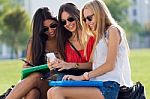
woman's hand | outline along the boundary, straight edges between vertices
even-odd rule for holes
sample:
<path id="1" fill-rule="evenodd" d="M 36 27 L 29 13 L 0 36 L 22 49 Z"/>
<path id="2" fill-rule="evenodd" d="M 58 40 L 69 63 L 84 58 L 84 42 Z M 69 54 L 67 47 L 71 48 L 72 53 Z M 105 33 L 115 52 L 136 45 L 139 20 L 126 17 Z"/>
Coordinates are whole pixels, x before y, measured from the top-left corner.
<path id="1" fill-rule="evenodd" d="M 73 68 L 73 67 L 72 63 L 68 63 L 62 60 L 58 59 L 55 61 L 57 61 L 57 65 L 53 68 L 58 68 L 58 71 L 61 71 L 65 69 L 69 69 Z"/>
<path id="2" fill-rule="evenodd" d="M 82 76 L 84 75 L 78 76 L 70 75 L 66 75 L 61 79 L 66 80 L 77 80 L 82 81 L 80 80 L 84 80 L 86 79 Z"/>
<path id="3" fill-rule="evenodd" d="M 56 58 L 55 60 L 51 62 L 52 61 L 47 61 L 47 62 L 48 67 L 51 71 L 54 67 L 55 69 L 58 64 L 58 62 Z"/>

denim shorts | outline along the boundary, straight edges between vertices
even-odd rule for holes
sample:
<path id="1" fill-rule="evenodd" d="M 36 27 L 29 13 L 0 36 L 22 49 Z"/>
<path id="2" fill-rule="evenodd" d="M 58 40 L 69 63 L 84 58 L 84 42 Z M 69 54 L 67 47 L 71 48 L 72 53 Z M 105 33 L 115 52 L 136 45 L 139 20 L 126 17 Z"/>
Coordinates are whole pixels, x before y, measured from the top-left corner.
<path id="1" fill-rule="evenodd" d="M 117 99 L 119 91 L 119 86 L 120 86 L 117 82 L 113 81 L 105 81 L 107 82 L 103 82 L 103 86 L 98 89 L 100 89 L 102 93 L 105 98 L 106 99 Z"/>
<path id="2" fill-rule="evenodd" d="M 55 72 L 56 76 L 56 80 L 59 81 L 61 81 L 64 75 L 67 75 L 65 73 L 61 73 Z M 43 74 L 43 78 L 46 79 L 51 76 L 50 73 L 50 72 Z"/>
<path id="3" fill-rule="evenodd" d="M 58 74 L 57 77 L 57 81 L 61 81 L 65 74 L 66 76 L 66 73 L 65 73 L 56 73 Z"/>

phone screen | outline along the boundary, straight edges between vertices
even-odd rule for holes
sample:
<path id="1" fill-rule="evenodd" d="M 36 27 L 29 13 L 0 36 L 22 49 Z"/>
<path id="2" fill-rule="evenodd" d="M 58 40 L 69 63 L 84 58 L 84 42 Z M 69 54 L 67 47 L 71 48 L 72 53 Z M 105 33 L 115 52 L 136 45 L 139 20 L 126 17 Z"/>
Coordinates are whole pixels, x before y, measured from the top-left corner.
<path id="1" fill-rule="evenodd" d="M 35 66 L 24 59 L 20 58 L 19 59 L 26 63 L 28 64 L 26 65 L 33 66 L 31 67 Z"/>

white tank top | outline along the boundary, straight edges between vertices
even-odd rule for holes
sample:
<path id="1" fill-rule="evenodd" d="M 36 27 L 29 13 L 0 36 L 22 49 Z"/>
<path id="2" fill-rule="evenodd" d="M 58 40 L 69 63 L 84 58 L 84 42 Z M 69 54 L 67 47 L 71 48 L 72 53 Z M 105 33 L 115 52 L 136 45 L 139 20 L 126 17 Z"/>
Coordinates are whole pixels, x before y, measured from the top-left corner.
<path id="1" fill-rule="evenodd" d="M 130 87 L 134 84 L 133 83 L 131 79 L 131 74 L 129 60 L 128 56 L 128 52 L 126 48 L 125 41 L 125 39 L 123 37 L 123 33 L 120 32 L 121 40 L 121 42 L 120 42 L 118 51 L 116 60 L 115 67 L 112 71 L 106 73 L 100 76 L 98 76 L 95 78 L 90 79 L 92 80 L 109 81 L 115 81 L 119 83 L 121 87 L 122 86 L 124 85 Z M 94 51 L 93 64 L 93 70 L 105 63 L 106 61 L 108 51 L 107 40 L 108 42 L 107 36 L 109 35 L 107 31 L 106 33 L 106 37 L 103 36 L 103 37 L 98 43 L 96 46 L 95 53 Z"/>

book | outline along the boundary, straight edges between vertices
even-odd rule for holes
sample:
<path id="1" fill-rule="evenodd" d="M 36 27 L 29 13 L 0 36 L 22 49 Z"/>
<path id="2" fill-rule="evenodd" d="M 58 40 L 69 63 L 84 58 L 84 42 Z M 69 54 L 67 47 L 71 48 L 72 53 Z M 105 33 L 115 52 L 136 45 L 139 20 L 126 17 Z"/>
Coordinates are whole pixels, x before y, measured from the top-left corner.
<path id="1" fill-rule="evenodd" d="M 48 68 L 47 64 L 43 64 L 45 65 L 41 65 L 28 68 L 24 68 L 22 71 L 22 74 L 21 79 L 24 79 L 25 78 L 30 74 L 34 72 L 38 72 L 45 73 L 50 72 L 49 68 Z M 54 73 L 63 73 L 71 75 L 77 75 L 75 76 L 81 75 L 85 72 L 88 72 L 92 70 L 90 69 L 78 69 L 74 68 L 66 70 L 68 69 L 65 70 L 59 71 L 58 70 L 58 69 L 53 68 L 52 71 L 53 69 Z"/>
<path id="2" fill-rule="evenodd" d="M 103 82 L 101 81 L 74 81 L 70 80 L 72 81 L 49 81 L 49 86 L 55 86 L 68 87 L 99 87 L 103 86 Z"/>
<path id="3" fill-rule="evenodd" d="M 34 66 L 36 67 L 25 68 L 22 70 L 22 74 L 21 79 L 24 79 L 25 78 L 30 74 L 34 72 L 38 72 L 45 73 L 50 71 L 47 65 L 48 64 L 43 64 L 45 65 Z"/>

